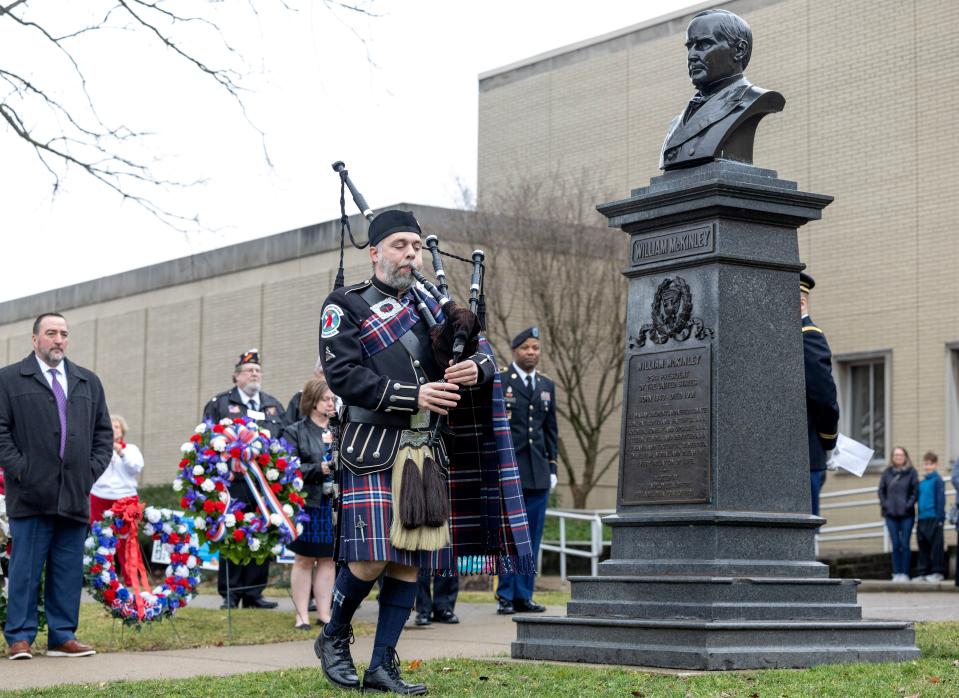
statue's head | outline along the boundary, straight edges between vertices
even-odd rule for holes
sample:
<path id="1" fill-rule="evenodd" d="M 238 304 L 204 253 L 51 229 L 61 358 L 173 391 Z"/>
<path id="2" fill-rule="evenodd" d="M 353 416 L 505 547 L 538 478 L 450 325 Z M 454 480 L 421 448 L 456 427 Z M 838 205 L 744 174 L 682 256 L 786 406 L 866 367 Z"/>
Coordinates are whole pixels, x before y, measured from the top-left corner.
<path id="1" fill-rule="evenodd" d="M 687 59 L 689 75 L 694 86 L 700 90 L 714 82 L 735 75 L 744 71 L 749 61 L 752 48 L 752 33 L 748 24 L 740 17 L 727 11 L 711 9 L 699 13 L 694 16 L 687 29 Z"/>

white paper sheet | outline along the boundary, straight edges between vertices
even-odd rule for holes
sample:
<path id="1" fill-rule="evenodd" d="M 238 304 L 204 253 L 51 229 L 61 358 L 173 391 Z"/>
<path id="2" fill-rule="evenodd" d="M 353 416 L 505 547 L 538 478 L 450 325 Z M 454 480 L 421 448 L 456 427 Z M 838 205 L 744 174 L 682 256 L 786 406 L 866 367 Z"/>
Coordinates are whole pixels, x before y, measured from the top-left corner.
<path id="1" fill-rule="evenodd" d="M 831 463 L 859 477 L 863 475 L 874 454 L 874 450 L 863 444 L 840 433 L 838 437 L 836 448 L 832 451 Z"/>

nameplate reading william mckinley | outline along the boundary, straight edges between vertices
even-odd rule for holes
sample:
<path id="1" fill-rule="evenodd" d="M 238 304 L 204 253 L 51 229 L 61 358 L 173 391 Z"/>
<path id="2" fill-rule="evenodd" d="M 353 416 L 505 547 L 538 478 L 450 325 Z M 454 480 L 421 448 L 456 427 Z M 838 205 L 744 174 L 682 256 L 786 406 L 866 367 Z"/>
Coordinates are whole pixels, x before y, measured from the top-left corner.
<path id="1" fill-rule="evenodd" d="M 621 504 L 627 505 L 707 502 L 709 498 L 711 421 L 710 347 L 704 347 L 634 355 L 629 358 L 626 377 L 627 391 L 622 441 L 623 451 L 619 490 Z"/>

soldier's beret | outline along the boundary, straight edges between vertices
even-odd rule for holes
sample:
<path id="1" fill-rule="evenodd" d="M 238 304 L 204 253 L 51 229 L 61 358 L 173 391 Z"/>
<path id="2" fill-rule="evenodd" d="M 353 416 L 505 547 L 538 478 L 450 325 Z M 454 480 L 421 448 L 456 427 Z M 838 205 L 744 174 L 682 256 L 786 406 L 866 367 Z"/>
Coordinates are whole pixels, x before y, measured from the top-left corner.
<path id="1" fill-rule="evenodd" d="M 260 357 L 257 349 L 253 348 L 241 354 L 236 365 L 236 369 L 245 364 L 255 364 L 260 365 L 261 363 Z"/>
<path id="2" fill-rule="evenodd" d="M 514 349 L 524 343 L 529 338 L 540 339 L 540 332 L 538 327 L 534 326 L 522 331 L 514 337 L 511 343 L 511 348 Z"/>
<path id="3" fill-rule="evenodd" d="M 412 213 L 398 210 L 387 210 L 377 215 L 370 224 L 369 233 L 370 244 L 374 246 L 393 233 L 402 232 L 411 232 L 422 235 L 420 226 Z"/>
<path id="4" fill-rule="evenodd" d="M 815 286 L 815 282 L 814 278 L 810 275 L 804 272 L 800 272 L 800 288 L 801 292 L 809 293 Z"/>

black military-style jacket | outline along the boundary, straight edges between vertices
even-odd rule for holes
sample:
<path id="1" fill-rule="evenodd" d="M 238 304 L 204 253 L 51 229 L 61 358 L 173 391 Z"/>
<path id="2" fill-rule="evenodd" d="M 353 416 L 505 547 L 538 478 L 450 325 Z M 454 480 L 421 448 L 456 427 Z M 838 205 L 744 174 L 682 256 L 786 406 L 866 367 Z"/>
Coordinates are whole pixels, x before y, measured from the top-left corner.
<path id="1" fill-rule="evenodd" d="M 826 466 L 826 452 L 835 448 L 838 435 L 839 411 L 836 388 L 832 374 L 832 358 L 828 343 L 822 330 L 814 324 L 808 315 L 802 319 L 806 393 L 807 422 L 810 464 L 810 471 L 824 470 Z"/>
<path id="2" fill-rule="evenodd" d="M 555 386 L 552 380 L 537 370 L 535 377 L 535 384 L 531 394 L 512 364 L 501 370 L 501 381 L 505 392 L 504 397 L 510 423 L 512 440 L 523 489 L 550 489 L 550 474 L 556 474 L 558 437 L 557 427 Z"/>
<path id="3" fill-rule="evenodd" d="M 441 379 L 444 371 L 433 361 L 427 324 L 417 313 L 410 291 L 400 293 L 375 278 L 360 283 L 336 289 L 326 299 L 321 319 L 319 349 L 325 375 L 331 390 L 341 399 L 346 409 L 339 441 L 340 460 L 355 474 L 375 472 L 390 467 L 395 460 L 401 432 L 410 428 L 427 430 L 432 413 L 419 409 L 417 404 L 420 385 Z M 479 383 L 483 384 L 493 377 L 493 360 L 485 354 L 476 354 L 470 357 L 480 368 Z"/>

